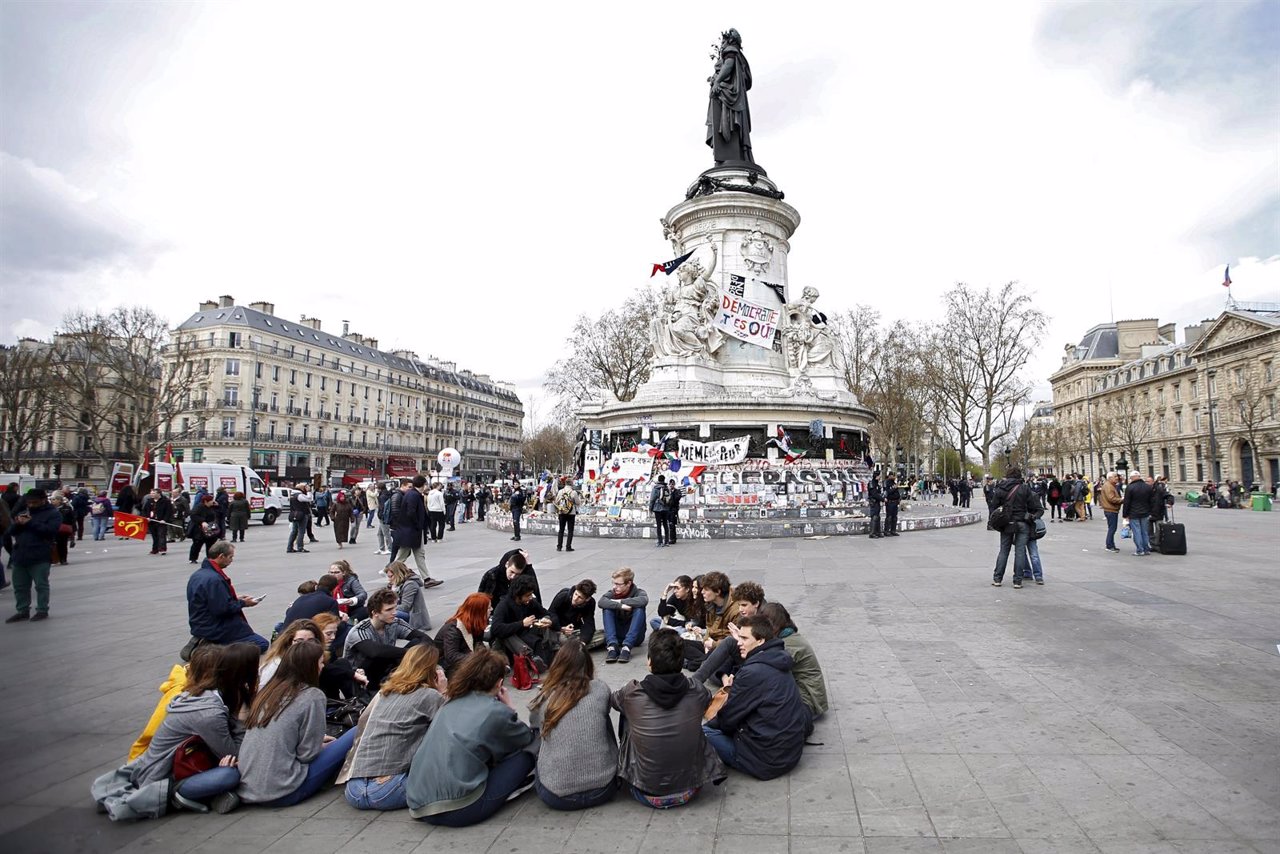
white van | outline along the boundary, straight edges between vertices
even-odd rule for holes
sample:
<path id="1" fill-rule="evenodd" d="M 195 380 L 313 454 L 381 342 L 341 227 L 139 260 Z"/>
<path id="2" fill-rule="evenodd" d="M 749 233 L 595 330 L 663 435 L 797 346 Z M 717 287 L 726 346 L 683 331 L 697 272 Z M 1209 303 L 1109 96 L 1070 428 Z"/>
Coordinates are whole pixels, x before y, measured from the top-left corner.
<path id="1" fill-rule="evenodd" d="M 37 478 L 33 475 L 17 473 L 0 473 L 0 492 L 4 489 L 11 483 L 18 483 L 18 495 L 24 495 L 28 490 L 36 487 Z"/>
<path id="2" fill-rule="evenodd" d="M 215 494 L 219 487 L 225 487 L 228 493 L 243 492 L 250 504 L 251 519 L 258 519 L 265 525 L 272 525 L 283 512 L 280 498 L 269 494 L 266 486 L 259 475 L 246 466 L 202 463 L 180 463 L 181 484 L 175 483 L 175 465 L 154 461 L 151 470 L 132 472 L 134 465 L 127 463 L 117 463 L 111 481 L 114 486 L 117 482 L 117 470 L 122 474 L 128 471 L 136 493 L 142 498 L 156 484 L 165 491 L 181 486 L 193 495 L 202 486 L 211 494 Z M 113 488 L 113 494 L 119 490 Z"/>

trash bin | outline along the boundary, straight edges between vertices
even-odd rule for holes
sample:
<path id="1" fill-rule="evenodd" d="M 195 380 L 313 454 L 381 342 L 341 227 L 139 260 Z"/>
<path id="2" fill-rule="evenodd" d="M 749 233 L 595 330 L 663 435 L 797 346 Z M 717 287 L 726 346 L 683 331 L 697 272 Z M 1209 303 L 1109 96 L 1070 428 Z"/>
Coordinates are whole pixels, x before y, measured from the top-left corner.
<path id="1" fill-rule="evenodd" d="M 1194 506 L 1199 504 L 1201 495 L 1198 491 L 1190 490 L 1186 492 L 1185 496 L 1187 504 Z"/>
<path id="2" fill-rule="evenodd" d="M 1253 493 L 1251 496 L 1251 509 L 1255 511 L 1272 511 L 1272 499 L 1270 495 L 1263 493 Z"/>

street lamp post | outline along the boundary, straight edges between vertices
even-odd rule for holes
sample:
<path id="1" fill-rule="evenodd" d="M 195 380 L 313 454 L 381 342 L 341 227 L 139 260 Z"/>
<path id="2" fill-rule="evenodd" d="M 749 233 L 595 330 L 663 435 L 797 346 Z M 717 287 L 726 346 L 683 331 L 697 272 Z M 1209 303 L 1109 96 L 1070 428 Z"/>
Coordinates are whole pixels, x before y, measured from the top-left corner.
<path id="1" fill-rule="evenodd" d="M 1093 442 L 1091 414 L 1091 391 L 1093 382 L 1092 378 L 1086 378 L 1086 408 L 1087 436 L 1089 452 L 1089 480 L 1097 480 L 1097 472 L 1095 468 L 1095 458 Z"/>
<path id="2" fill-rule="evenodd" d="M 1213 386 L 1216 375 L 1216 370 L 1206 368 L 1206 388 L 1208 403 L 1209 454 L 1211 479 L 1216 483 L 1221 481 L 1221 472 L 1218 457 L 1216 438 L 1213 395 Z"/>

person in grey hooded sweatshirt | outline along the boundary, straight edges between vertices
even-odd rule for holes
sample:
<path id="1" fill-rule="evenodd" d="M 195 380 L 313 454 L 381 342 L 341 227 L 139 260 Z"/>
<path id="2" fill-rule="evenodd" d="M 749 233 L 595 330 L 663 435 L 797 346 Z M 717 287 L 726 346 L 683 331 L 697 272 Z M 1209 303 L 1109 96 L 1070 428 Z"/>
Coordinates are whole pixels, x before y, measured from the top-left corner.
<path id="1" fill-rule="evenodd" d="M 168 706 L 165 718 L 153 736 L 145 752 L 132 762 L 95 780 L 91 789 L 97 807 L 115 821 L 160 817 L 170 808 L 186 808 L 198 812 L 208 812 L 211 807 L 220 813 L 230 812 L 240 801 L 234 790 L 239 784 L 236 758 L 243 732 L 218 691 L 221 661 L 227 648 L 207 645 L 196 649 L 190 661 L 187 686 Z M 171 785 L 175 752 L 191 736 L 197 736 L 220 762 L 219 766 Z"/>

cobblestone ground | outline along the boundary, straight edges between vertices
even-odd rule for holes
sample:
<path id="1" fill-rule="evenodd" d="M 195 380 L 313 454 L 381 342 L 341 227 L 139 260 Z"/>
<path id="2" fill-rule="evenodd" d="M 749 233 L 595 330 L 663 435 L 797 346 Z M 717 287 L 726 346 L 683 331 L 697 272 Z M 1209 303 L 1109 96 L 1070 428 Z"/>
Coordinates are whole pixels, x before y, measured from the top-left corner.
<path id="1" fill-rule="evenodd" d="M 798 769 L 786 778 L 762 783 L 737 774 L 684 809 L 656 813 L 626 799 L 579 813 L 555 813 L 528 794 L 484 825 L 464 830 L 434 829 L 401 813 L 378 815 L 350 809 L 336 789 L 288 809 L 243 808 L 226 816 L 182 814 L 132 825 L 115 825 L 95 812 L 87 789 L 93 777 L 118 765 L 159 697 L 156 690 L 185 640 L 185 549 L 151 558 L 142 542 L 82 542 L 53 574 L 52 619 L 42 624 L 0 625 L 4 697 L 0 721 L 0 849 L 9 852 L 366 852 L 370 851 L 547 852 L 982 852 L 986 854 L 1237 852 L 1280 852 L 1280 586 L 1277 579 L 1280 514 L 1182 509 L 1192 552 L 1183 558 L 1103 552 L 1103 523 L 1052 524 L 1042 546 L 1047 585 L 1016 590 L 989 586 L 997 539 L 980 526 L 905 534 L 901 538 L 691 542 L 660 550 L 648 542 L 580 539 L 573 554 L 557 553 L 548 538 L 525 537 L 546 594 L 586 576 L 603 583 L 611 569 L 628 564 L 653 596 L 675 575 L 723 569 L 735 580 L 755 579 L 789 608 L 819 653 L 833 701 Z M 267 635 L 303 579 L 317 577 L 339 552 L 327 527 L 311 555 L 284 555 L 285 528 L 252 528 L 230 571 L 239 591 L 270 596 L 253 614 L 254 628 Z M 510 545 L 506 536 L 472 523 L 427 550 L 433 574 L 447 582 L 429 593 L 432 616 L 441 621 Z M 372 530 L 361 530 L 361 544 L 341 551 L 368 581 L 381 565 Z M 644 655 L 597 670 L 612 685 L 643 675 Z M 12 609 L 12 591 L 4 592 L 0 610 Z"/>

